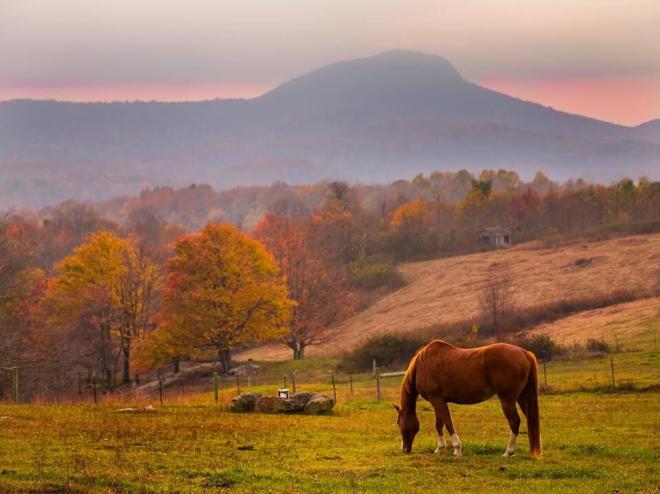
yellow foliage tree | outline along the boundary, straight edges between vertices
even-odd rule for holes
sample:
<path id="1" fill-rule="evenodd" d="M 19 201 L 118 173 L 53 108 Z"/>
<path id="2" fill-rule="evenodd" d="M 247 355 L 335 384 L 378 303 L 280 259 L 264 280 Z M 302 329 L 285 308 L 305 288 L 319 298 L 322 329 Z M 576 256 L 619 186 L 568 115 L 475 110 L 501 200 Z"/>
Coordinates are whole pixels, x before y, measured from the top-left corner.
<path id="1" fill-rule="evenodd" d="M 419 199 L 401 205 L 393 214 L 390 222 L 391 236 L 390 240 L 396 256 L 403 260 L 410 260 L 431 255 L 437 250 L 438 205 L 432 202 Z"/>
<path id="2" fill-rule="evenodd" d="M 107 387 L 111 387 L 118 349 L 124 356 L 124 382 L 130 382 L 130 352 L 132 342 L 147 325 L 157 294 L 160 277 L 160 271 L 158 265 L 139 252 L 129 240 L 120 238 L 108 232 L 100 232 L 91 236 L 86 243 L 75 249 L 73 254 L 60 262 L 57 267 L 59 275 L 49 282 L 45 301 L 54 311 L 53 316 L 58 323 L 78 326 L 94 336 L 90 339 L 97 354 L 98 364 L 105 377 Z"/>
<path id="3" fill-rule="evenodd" d="M 233 226 L 220 224 L 209 224 L 202 230 L 184 237 L 175 245 L 175 254 L 168 264 L 168 280 L 165 288 L 159 328 L 140 346 L 140 353 L 137 357 L 143 368 L 147 363 L 160 364 L 165 359 L 187 356 L 193 357 L 206 347 L 214 347 L 225 370 L 229 367 L 230 350 L 237 344 L 258 342 L 280 337 L 288 331 L 293 303 L 288 297 L 286 285 L 273 258 L 260 243 L 248 237 Z"/>

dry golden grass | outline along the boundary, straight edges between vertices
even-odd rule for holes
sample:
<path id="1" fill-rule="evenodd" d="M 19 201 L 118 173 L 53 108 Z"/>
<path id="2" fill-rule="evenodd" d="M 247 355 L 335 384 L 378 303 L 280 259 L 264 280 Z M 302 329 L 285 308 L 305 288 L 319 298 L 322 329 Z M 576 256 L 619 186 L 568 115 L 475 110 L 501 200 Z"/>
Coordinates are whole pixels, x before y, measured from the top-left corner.
<path id="1" fill-rule="evenodd" d="M 489 271 L 507 267 L 512 274 L 517 306 L 521 308 L 621 289 L 650 289 L 656 282 L 656 271 L 660 265 L 660 235 L 633 236 L 590 243 L 577 243 L 556 248 L 536 248 L 530 244 L 523 244 L 507 250 L 495 251 L 402 265 L 400 269 L 408 285 L 378 300 L 367 309 L 339 325 L 325 344 L 308 348 L 308 356 L 332 356 L 352 348 L 364 337 L 383 333 L 410 332 L 437 324 L 447 324 L 471 318 L 479 313 L 479 296 Z M 266 346 L 241 353 L 237 358 L 241 359 L 252 358 L 261 360 L 290 358 L 290 351 L 282 346 Z M 579 259 L 591 259 L 590 263 L 580 266 L 575 263 Z"/>
<path id="2" fill-rule="evenodd" d="M 586 311 L 559 320 L 552 323 L 540 325 L 533 329 L 529 334 L 546 334 L 558 343 L 564 345 L 583 344 L 588 338 L 601 339 L 614 346 L 620 345 L 633 348 L 637 347 L 650 348 L 653 344 L 653 330 L 657 331 L 656 338 L 660 336 L 660 296 L 636 301 L 613 305 L 608 307 Z"/>

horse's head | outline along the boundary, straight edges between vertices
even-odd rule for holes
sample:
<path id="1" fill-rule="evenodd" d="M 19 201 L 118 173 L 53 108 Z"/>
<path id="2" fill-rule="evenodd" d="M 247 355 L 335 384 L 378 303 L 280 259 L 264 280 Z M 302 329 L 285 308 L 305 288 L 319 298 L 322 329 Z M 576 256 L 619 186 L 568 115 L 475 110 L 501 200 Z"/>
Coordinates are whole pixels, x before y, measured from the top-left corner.
<path id="1" fill-rule="evenodd" d="M 412 450 L 412 446 L 414 439 L 420 428 L 418 417 L 415 411 L 408 412 L 397 405 L 393 407 L 397 410 L 398 416 L 397 421 L 402 437 L 402 451 L 409 454 Z"/>

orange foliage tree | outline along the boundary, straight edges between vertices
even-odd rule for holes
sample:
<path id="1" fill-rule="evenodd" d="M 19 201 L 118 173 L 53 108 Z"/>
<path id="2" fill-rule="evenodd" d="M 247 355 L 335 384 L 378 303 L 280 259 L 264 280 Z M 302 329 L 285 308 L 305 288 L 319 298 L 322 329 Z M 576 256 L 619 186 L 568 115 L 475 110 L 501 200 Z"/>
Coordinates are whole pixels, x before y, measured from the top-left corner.
<path id="1" fill-rule="evenodd" d="M 176 244 L 174 257 L 168 262 L 168 276 L 163 297 L 163 307 L 159 319 L 159 326 L 140 346 L 138 358 L 142 367 L 160 364 L 169 359 L 185 356 L 193 357 L 209 346 L 214 348 L 225 370 L 229 369 L 231 349 L 238 344 L 255 343 L 279 337 L 287 331 L 293 304 L 288 297 L 285 283 L 273 258 L 260 243 L 250 238 L 233 226 L 221 224 L 208 224 L 204 229 L 183 238 Z"/>
<path id="2" fill-rule="evenodd" d="M 294 359 L 303 359 L 305 348 L 320 341 L 326 329 L 350 308 L 346 270 L 341 258 L 343 249 L 347 244 L 345 240 L 346 230 L 345 213 L 325 211 L 308 218 L 293 218 L 281 215 L 268 214 L 262 220 L 255 230 L 254 235 L 266 245 L 276 258 L 281 270 L 285 275 L 290 296 L 296 302 L 289 331 L 282 340 L 293 352 Z"/>

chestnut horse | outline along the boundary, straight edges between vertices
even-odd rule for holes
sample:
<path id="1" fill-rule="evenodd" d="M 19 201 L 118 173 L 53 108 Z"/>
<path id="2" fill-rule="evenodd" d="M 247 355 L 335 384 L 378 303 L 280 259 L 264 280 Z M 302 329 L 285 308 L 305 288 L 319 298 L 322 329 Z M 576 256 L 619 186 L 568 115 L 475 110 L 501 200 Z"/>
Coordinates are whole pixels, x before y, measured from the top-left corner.
<path id="1" fill-rule="evenodd" d="M 541 456 L 541 446 L 537 387 L 537 363 L 534 354 L 514 345 L 499 343 L 471 349 L 462 349 L 440 340 L 435 340 L 418 351 L 411 361 L 403 379 L 400 406 L 394 405 L 399 414 L 397 422 L 402 436 L 402 451 L 411 452 L 414 439 L 419 429 L 416 407 L 418 394 L 429 401 L 435 410 L 438 441 L 437 454 L 445 445 L 443 430 L 445 426 L 450 435 L 455 456 L 461 456 L 461 443 L 452 423 L 447 403 L 468 404 L 480 403 L 497 394 L 510 428 L 510 439 L 504 456 L 514 456 L 517 438 L 521 421 L 516 408 L 517 401 L 527 419 L 529 444 L 532 457 Z"/>

